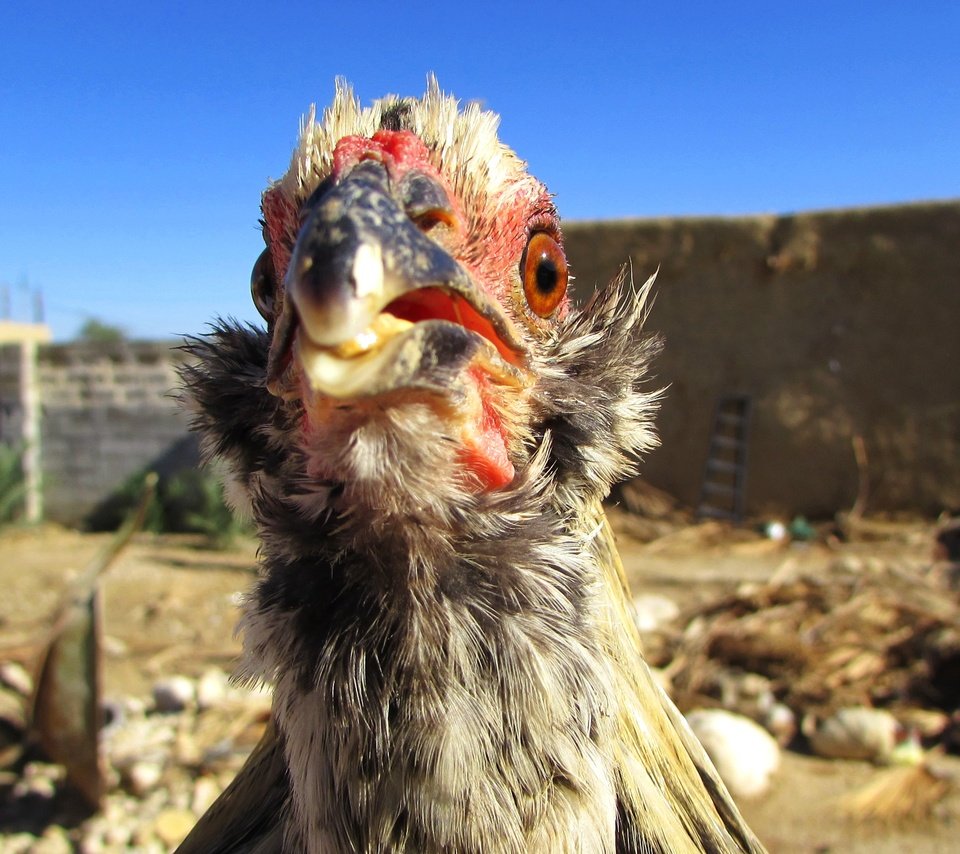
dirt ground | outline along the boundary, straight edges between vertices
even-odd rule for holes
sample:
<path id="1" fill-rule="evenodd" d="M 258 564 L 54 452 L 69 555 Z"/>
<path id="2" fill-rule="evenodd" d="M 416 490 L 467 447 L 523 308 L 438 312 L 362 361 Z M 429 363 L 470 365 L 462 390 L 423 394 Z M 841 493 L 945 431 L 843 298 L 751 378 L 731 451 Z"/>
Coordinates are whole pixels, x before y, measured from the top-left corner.
<path id="1" fill-rule="evenodd" d="M 147 697 L 156 678 L 172 674 L 198 675 L 212 664 L 229 669 L 240 648 L 233 634 L 239 596 L 254 580 L 256 543 L 244 541 L 229 551 L 208 551 L 189 539 L 141 535 L 131 544 L 105 578 L 105 694 L 108 698 L 132 695 Z M 955 784 L 932 818 L 898 826 L 859 825 L 840 817 L 839 798 L 869 783 L 881 772 L 867 763 L 829 760 L 788 752 L 771 792 L 760 800 L 741 804 L 746 817 L 771 852 L 960 852 L 960 787 Z M 744 532 L 720 535 L 682 528 L 648 544 L 629 537 L 629 520 L 615 520 L 625 564 L 635 591 L 665 594 L 684 608 L 732 591 L 741 583 L 766 580 L 786 561 L 824 563 L 837 559 L 837 549 L 852 556 L 919 565 L 930 561 L 932 524 L 916 522 L 897 526 L 882 540 L 843 545 L 830 549 L 819 545 L 786 546 Z M 16 658 L 28 664 L 66 583 L 110 540 L 109 535 L 90 535 L 49 527 L 31 531 L 15 530 L 0 534 L 0 659 Z M 948 756 L 937 760 L 937 767 L 955 779 L 960 777 L 960 759 Z M 0 829 L 0 852 L 5 847 Z"/>

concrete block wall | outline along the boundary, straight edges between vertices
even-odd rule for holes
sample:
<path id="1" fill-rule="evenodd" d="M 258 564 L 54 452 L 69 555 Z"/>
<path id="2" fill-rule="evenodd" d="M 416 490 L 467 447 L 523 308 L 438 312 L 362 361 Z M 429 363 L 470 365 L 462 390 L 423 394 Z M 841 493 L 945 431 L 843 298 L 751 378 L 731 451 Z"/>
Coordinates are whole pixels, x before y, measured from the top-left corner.
<path id="1" fill-rule="evenodd" d="M 0 345 L 0 442 L 16 447 L 19 446 L 23 433 L 23 419 L 22 402 L 20 393 L 21 361 L 24 352 L 18 344 Z"/>
<path id="2" fill-rule="evenodd" d="M 73 525 L 83 520 L 87 514 L 133 474 L 167 455 L 171 447 L 183 441 L 187 431 L 187 419 L 171 396 L 178 383 L 176 369 L 185 357 L 174 348 L 176 342 L 126 342 L 113 345 L 82 343 L 50 345 L 41 349 L 38 373 L 42 406 L 42 442 L 45 518 Z"/>

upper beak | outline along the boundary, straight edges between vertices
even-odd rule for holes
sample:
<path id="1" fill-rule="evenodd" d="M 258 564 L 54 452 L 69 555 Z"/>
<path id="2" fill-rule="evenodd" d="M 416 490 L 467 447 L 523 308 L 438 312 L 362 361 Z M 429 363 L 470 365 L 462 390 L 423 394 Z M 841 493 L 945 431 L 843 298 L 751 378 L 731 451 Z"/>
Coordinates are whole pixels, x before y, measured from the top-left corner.
<path id="1" fill-rule="evenodd" d="M 375 160 L 362 161 L 340 180 L 324 182 L 304 206 L 303 219 L 284 280 L 284 297 L 271 348 L 268 379 L 273 392 L 283 394 L 292 350 L 311 388 L 329 397 L 344 398 L 377 394 L 399 388 L 449 390 L 452 379 L 469 363 L 480 361 L 500 381 L 523 383 L 525 349 L 510 320 L 456 259 L 423 232 L 411 216 L 410 186 L 418 196 L 445 198 L 443 190 L 420 172 L 405 190 L 392 187 L 386 168 Z"/>

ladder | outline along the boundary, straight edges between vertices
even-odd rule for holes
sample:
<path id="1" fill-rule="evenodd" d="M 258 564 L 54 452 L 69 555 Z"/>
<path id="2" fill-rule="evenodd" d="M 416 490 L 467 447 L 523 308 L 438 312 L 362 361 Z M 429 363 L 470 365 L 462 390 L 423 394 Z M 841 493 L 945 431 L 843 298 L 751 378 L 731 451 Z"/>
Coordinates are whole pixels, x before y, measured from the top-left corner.
<path id="1" fill-rule="evenodd" d="M 698 518 L 711 518 L 738 522 L 743 521 L 746 478 L 749 424 L 751 412 L 751 398 L 744 395 L 727 395 L 719 398 L 716 405 L 697 514 Z"/>

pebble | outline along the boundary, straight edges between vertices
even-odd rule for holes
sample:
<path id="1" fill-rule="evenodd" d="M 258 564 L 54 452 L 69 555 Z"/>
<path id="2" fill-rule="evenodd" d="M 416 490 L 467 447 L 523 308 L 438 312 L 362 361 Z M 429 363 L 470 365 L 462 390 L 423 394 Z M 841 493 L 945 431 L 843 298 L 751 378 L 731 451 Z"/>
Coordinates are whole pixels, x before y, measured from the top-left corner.
<path id="1" fill-rule="evenodd" d="M 163 777 L 163 767 L 160 763 L 148 761 L 139 761 L 131 765 L 126 774 L 126 782 L 131 793 L 140 797 L 155 789 L 160 783 Z"/>
<path id="2" fill-rule="evenodd" d="M 686 717 L 694 733 L 703 745 L 722 779 L 734 797 L 745 798 L 757 798 L 769 790 L 772 776 L 780 766 L 780 749 L 777 743 L 765 729 L 747 717 L 719 709 L 707 709 L 690 712 Z"/>
<path id="3" fill-rule="evenodd" d="M 74 847 L 64 829 L 54 824 L 47 828 L 39 839 L 35 840 L 35 844 L 30 850 L 32 854 L 72 854 Z"/>
<path id="4" fill-rule="evenodd" d="M 130 843 L 133 832 L 132 828 L 122 824 L 112 824 L 107 827 L 102 840 L 107 844 L 108 848 L 114 851 L 125 851 Z"/>
<path id="5" fill-rule="evenodd" d="M 774 702 L 764 714 L 762 722 L 767 730 L 772 734 L 781 747 L 787 746 L 793 739 L 797 731 L 797 723 L 796 716 L 792 710 L 784 704 L 779 702 Z"/>
<path id="6" fill-rule="evenodd" d="M 173 757 L 176 763 L 181 766 L 196 767 L 202 765 L 204 754 L 204 750 L 192 733 L 186 732 L 181 732 L 177 734 L 173 753 Z"/>
<path id="7" fill-rule="evenodd" d="M 56 822 L 57 795 L 65 784 L 65 771 L 61 766 L 39 761 L 29 762 L 9 779 L 8 798 L 23 805 L 24 816 L 45 829 L 43 835 L 27 833 L 0 834 L 0 852 L 12 854 L 58 854 L 75 851 L 81 854 L 118 854 L 123 851 L 135 851 L 139 854 L 165 854 L 176 847 L 229 783 L 252 743 L 223 738 L 237 715 L 254 716 L 262 707 L 269 714 L 269 693 L 233 687 L 224 671 L 211 668 L 196 682 L 180 675 L 157 681 L 151 702 L 123 696 L 109 702 L 113 721 L 100 732 L 107 789 L 100 812 L 67 831 Z M 221 756 L 215 764 L 216 773 L 197 774 L 208 754 Z M 0 689 L 12 694 L 15 690 L 2 683 L 4 668 L 0 666 Z M 11 681 L 18 681 L 18 669 L 6 669 Z"/>
<path id="8" fill-rule="evenodd" d="M 116 658 L 121 658 L 129 655 L 129 648 L 127 643 L 121 639 L 107 635 L 101 639 L 101 649 L 103 654 L 109 657 Z"/>
<path id="9" fill-rule="evenodd" d="M 141 716 L 145 715 L 147 711 L 147 704 L 142 697 L 129 696 L 124 698 L 121 702 L 126 714 L 132 717 Z"/>
<path id="10" fill-rule="evenodd" d="M 37 838 L 31 834 L 23 832 L 3 836 L 4 854 L 26 854 L 31 851 L 37 842 Z"/>
<path id="11" fill-rule="evenodd" d="M 169 754 L 175 739 L 175 730 L 167 715 L 147 717 L 131 717 L 126 720 L 123 726 L 104 733 L 104 745 L 111 765 L 124 776 L 137 762 L 145 761 L 164 762 Z"/>
<path id="12" fill-rule="evenodd" d="M 6 662 L 0 665 L 0 682 L 17 693 L 24 697 L 29 697 L 33 691 L 33 679 L 25 668 L 17 662 Z"/>
<path id="13" fill-rule="evenodd" d="M 204 814 L 214 802 L 221 792 L 223 787 L 213 778 L 209 776 L 202 776 L 195 781 L 190 808 L 194 815 L 198 817 Z"/>
<path id="14" fill-rule="evenodd" d="M 896 718 L 887 711 L 865 707 L 850 707 L 841 709 L 829 717 L 818 722 L 810 718 L 804 719 L 803 730 L 814 753 L 825 758 L 835 758 L 865 760 L 883 764 L 889 761 L 902 734 L 902 728 Z"/>
<path id="15" fill-rule="evenodd" d="M 154 832 L 161 842 L 171 848 L 180 844 L 196 823 L 196 817 L 190 810 L 176 809 L 167 809 L 160 813 L 155 820 L 153 827 Z"/>
<path id="16" fill-rule="evenodd" d="M 56 766 L 47 766 L 40 763 L 31 763 L 26 766 L 23 774 L 12 789 L 13 798 L 38 798 L 46 800 L 52 800 L 56 794 L 57 777 L 62 775 L 56 773 L 61 770 Z"/>
<path id="17" fill-rule="evenodd" d="M 194 682 L 186 676 L 178 675 L 160 680 L 154 684 L 152 693 L 156 710 L 162 713 L 172 713 L 184 711 L 196 701 L 196 691 Z"/>
<path id="18" fill-rule="evenodd" d="M 203 673 L 197 682 L 196 689 L 196 700 L 198 709 L 202 711 L 222 706 L 230 693 L 229 677 L 224 671 L 218 668 L 210 668 Z"/>
<path id="19" fill-rule="evenodd" d="M 667 597 L 654 594 L 645 594 L 634 597 L 633 601 L 637 626 L 641 632 L 650 632 L 655 631 L 668 624 L 679 616 L 680 610 L 676 603 Z"/>

